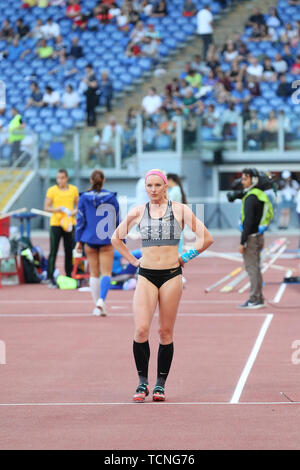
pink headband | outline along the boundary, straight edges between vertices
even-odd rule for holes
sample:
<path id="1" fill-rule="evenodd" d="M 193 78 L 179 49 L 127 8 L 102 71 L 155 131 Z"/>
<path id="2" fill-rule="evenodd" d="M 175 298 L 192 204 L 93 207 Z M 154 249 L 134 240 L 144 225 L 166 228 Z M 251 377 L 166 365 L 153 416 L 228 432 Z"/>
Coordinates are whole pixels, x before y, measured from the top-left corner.
<path id="1" fill-rule="evenodd" d="M 147 178 L 152 175 L 156 175 L 162 178 L 165 184 L 167 184 L 167 179 L 165 175 L 161 172 L 159 171 L 151 170 L 146 174 L 145 178 L 145 182 Z"/>

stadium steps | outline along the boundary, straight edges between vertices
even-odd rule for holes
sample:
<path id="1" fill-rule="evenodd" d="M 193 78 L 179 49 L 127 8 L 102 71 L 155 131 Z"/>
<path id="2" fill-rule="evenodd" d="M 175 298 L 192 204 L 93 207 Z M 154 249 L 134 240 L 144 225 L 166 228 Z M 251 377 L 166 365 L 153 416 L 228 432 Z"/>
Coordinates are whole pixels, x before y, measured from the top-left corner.
<path id="1" fill-rule="evenodd" d="M 24 171 L 16 169 L 11 171 L 4 170 L 0 170 L 0 212 L 6 207 L 12 198 L 21 187 L 25 181 L 27 177 L 31 174 L 31 171 Z"/>
<path id="2" fill-rule="evenodd" d="M 202 42 L 197 35 L 193 39 L 185 48 L 180 48 L 170 61 L 157 67 L 166 71 L 161 75 L 155 76 L 155 72 L 141 84 L 137 85 L 132 93 L 126 94 L 123 98 L 115 99 L 113 110 L 108 114 L 103 108 L 99 114 L 98 127 L 103 127 L 108 121 L 110 116 L 114 116 L 119 124 L 124 125 L 128 109 L 131 107 L 139 108 L 143 98 L 147 93 L 150 86 L 155 86 L 159 94 L 164 93 L 166 85 L 171 82 L 174 77 L 178 77 L 183 70 L 184 64 L 202 51 Z M 224 12 L 221 18 L 216 21 L 214 33 L 214 41 L 217 47 L 223 46 L 228 39 L 237 39 L 244 31 L 244 27 L 245 23 L 255 6 L 259 7 L 263 13 L 267 13 L 268 9 L 275 4 L 274 0 L 247 0 L 235 2 L 231 8 Z"/>

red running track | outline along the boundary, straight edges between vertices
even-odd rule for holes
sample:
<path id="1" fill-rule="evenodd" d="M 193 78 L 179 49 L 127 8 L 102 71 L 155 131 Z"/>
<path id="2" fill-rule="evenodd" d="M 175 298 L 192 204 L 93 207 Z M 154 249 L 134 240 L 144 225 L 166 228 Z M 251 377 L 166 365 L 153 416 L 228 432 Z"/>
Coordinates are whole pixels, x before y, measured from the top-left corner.
<path id="1" fill-rule="evenodd" d="M 7 287 L 0 290 L 0 339 L 6 344 L 6 365 L 0 365 L 1 386 L 0 391 L 0 449 L 147 449 L 151 450 L 240 449 L 299 449 L 300 401 L 299 365 L 292 361 L 300 357 L 292 346 L 299 337 L 299 285 L 287 285 L 278 304 L 272 302 L 278 292 L 284 274 L 278 271 L 268 271 L 265 276 L 265 296 L 271 303 L 265 310 L 246 312 L 235 307 L 248 297 L 237 293 L 223 294 L 216 289 L 209 294 L 204 294 L 204 289 L 238 265 L 226 260 L 204 257 L 189 264 L 185 269 L 187 284 L 184 290 L 175 332 L 175 355 L 167 386 L 167 402 L 154 404 L 149 397 L 145 404 L 135 404 L 130 401 L 138 382 L 132 356 L 132 338 L 133 326 L 131 304 L 132 292 L 112 291 L 109 295 L 109 316 L 104 318 L 91 317 L 92 305 L 89 293 L 51 290 L 44 286 L 27 286 Z M 156 316 L 151 333 L 150 386 L 154 385 L 158 342 Z M 214 247 L 215 251 L 235 251 L 238 239 L 217 238 Z M 277 264 L 299 269 L 299 259 L 279 259 Z M 291 239 L 291 249 L 297 240 Z"/>

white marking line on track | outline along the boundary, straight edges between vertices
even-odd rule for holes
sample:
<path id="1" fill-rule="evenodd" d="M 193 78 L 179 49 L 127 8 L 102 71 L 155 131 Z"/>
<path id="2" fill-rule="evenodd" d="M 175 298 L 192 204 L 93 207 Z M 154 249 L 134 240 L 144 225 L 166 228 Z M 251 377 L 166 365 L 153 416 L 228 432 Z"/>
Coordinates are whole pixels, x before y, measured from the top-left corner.
<path id="1" fill-rule="evenodd" d="M 285 291 L 287 284 L 282 282 L 273 300 L 273 303 L 279 303 L 281 299 L 283 294 Z M 285 275 L 285 277 L 290 277 L 292 274 L 293 273 L 292 270 L 288 270 Z"/>
<path id="2" fill-rule="evenodd" d="M 237 404 L 243 391 L 245 385 L 252 368 L 257 356 L 268 328 L 273 318 L 273 314 L 267 314 L 264 322 L 261 328 L 257 338 L 250 355 L 238 382 L 233 395 L 230 402 L 232 404 Z"/>
<path id="3" fill-rule="evenodd" d="M 59 300 L 37 300 L 29 299 L 27 300 L 0 300 L 0 304 L 32 304 L 32 305 L 39 304 L 58 304 L 56 303 L 65 304 L 74 304 L 72 303 L 81 304 L 92 304 L 92 301 L 88 300 Z M 202 303 L 207 304 L 205 303 L 220 304 L 236 304 L 239 302 L 235 300 L 182 300 L 179 304 L 197 304 Z M 113 304 L 132 304 L 133 300 L 112 300 L 106 302 L 108 305 Z"/>
<path id="4" fill-rule="evenodd" d="M 125 406 L 129 405 L 138 406 L 145 406 L 149 405 L 158 406 L 216 406 L 214 405 L 223 406 L 233 405 L 244 406 L 256 406 L 261 405 L 265 406 L 270 405 L 289 405 L 287 406 L 295 405 L 299 405 L 300 402 L 240 402 L 236 403 L 224 402 L 165 402 L 161 403 L 145 402 L 142 404 L 137 404 L 133 402 L 105 402 L 69 403 L 64 403 L 0 403 L 0 407 L 66 407 L 70 407 L 72 406 L 77 407 L 81 406 L 85 407 L 94 406 Z"/>
<path id="5" fill-rule="evenodd" d="M 259 313 L 242 313 L 236 312 L 238 313 L 180 313 L 176 316 L 181 317 L 235 317 L 239 318 L 242 317 L 251 317 L 249 318 L 258 317 L 265 317 L 267 314 Z M 20 318 L 24 317 L 35 318 L 39 318 L 43 317 L 50 318 L 71 318 L 73 317 L 86 318 L 95 317 L 91 314 L 78 314 L 74 313 L 66 314 L 25 314 L 0 314 L 0 318 Z M 113 313 L 108 315 L 108 317 L 134 317 L 132 312 L 127 313 Z M 159 316 L 156 312 L 155 317 Z M 97 321 L 100 321 L 98 317 L 97 316 Z M 106 319 L 102 320 L 106 322 Z"/>

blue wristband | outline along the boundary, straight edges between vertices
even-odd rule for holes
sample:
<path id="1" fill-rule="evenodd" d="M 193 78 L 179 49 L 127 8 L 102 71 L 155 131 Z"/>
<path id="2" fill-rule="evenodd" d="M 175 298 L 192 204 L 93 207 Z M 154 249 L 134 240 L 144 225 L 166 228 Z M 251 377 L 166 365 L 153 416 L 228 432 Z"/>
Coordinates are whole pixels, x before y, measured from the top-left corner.
<path id="1" fill-rule="evenodd" d="M 181 259 L 182 259 L 184 263 L 186 263 L 199 255 L 199 253 L 195 248 L 191 248 L 191 249 L 181 255 Z"/>

